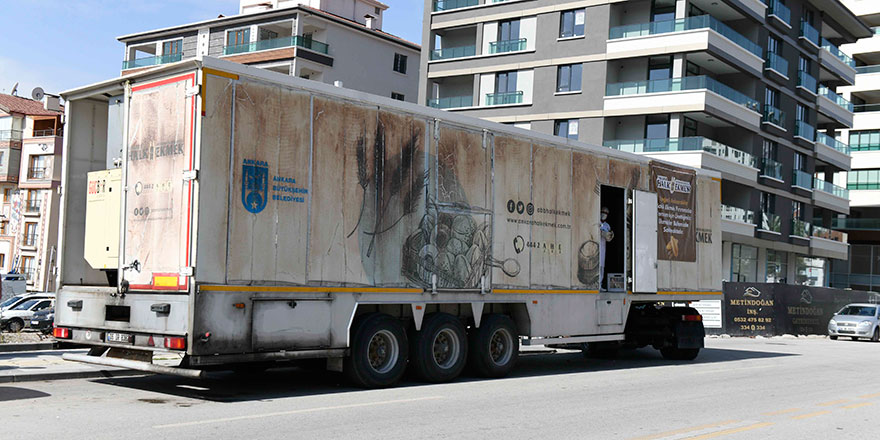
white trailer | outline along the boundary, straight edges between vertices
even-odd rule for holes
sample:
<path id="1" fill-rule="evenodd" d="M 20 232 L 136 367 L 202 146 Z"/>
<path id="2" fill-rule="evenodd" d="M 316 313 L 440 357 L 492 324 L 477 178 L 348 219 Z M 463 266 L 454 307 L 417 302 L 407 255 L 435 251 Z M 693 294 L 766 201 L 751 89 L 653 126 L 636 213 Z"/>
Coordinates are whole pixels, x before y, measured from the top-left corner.
<path id="1" fill-rule="evenodd" d="M 328 369 L 342 371 L 362 387 L 393 385 L 408 367 L 426 381 L 452 381 L 468 361 L 485 377 L 503 377 L 516 363 L 519 345 L 588 344 L 593 347 L 654 345 L 668 358 L 693 359 L 703 345 L 704 329 L 695 309 L 663 305 L 718 297 L 721 293 L 720 178 L 714 172 L 680 168 L 634 155 L 209 58 L 198 58 L 65 92 L 66 113 L 56 337 L 95 347 L 89 355 L 67 356 L 72 360 L 196 377 L 206 370 L 311 358 L 326 358 Z M 151 362 L 155 352 L 180 353 L 180 366 L 160 366 Z M 609 208 L 607 252 L 601 260 L 600 209 Z M 122 150 L 121 171 L 104 172 L 109 154 Z"/>

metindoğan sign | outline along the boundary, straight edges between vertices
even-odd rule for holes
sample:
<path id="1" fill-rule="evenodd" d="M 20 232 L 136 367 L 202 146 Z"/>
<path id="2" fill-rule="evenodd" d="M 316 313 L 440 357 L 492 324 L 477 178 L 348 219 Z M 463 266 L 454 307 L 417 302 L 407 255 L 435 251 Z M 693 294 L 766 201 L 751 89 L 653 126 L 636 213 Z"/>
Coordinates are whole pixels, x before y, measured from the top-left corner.
<path id="1" fill-rule="evenodd" d="M 694 170 L 677 167 L 663 163 L 652 161 L 650 165 L 652 190 L 658 195 L 658 259 L 665 260 L 688 262 L 696 262 L 695 206 L 696 202 L 696 175 Z"/>

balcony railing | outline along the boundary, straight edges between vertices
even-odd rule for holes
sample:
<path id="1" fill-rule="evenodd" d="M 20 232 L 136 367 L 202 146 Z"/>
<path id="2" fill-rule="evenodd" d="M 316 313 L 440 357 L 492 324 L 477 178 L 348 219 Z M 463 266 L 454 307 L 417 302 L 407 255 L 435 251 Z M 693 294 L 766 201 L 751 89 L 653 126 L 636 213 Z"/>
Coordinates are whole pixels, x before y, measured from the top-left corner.
<path id="1" fill-rule="evenodd" d="M 25 208 L 26 212 L 40 212 L 41 202 L 39 199 L 34 199 L 32 200 L 26 200 L 25 203 Z"/>
<path id="2" fill-rule="evenodd" d="M 811 225 L 809 222 L 798 219 L 792 219 L 792 229 L 790 235 L 799 237 L 808 238 L 810 237 L 810 233 Z"/>
<path id="3" fill-rule="evenodd" d="M 23 240 L 22 245 L 32 247 L 36 246 L 37 240 L 37 234 L 35 233 L 26 234 L 23 235 Z"/>
<path id="4" fill-rule="evenodd" d="M 435 0 L 433 4 L 433 11 L 435 12 L 451 10 L 466 7 L 475 6 L 479 4 L 479 0 Z"/>
<path id="5" fill-rule="evenodd" d="M 789 8 L 783 4 L 778 0 L 764 0 L 768 7 L 767 12 L 769 16 L 775 16 L 785 23 L 790 26 L 791 22 L 791 13 Z"/>
<path id="6" fill-rule="evenodd" d="M 676 151 L 705 151 L 722 158 L 751 167 L 757 168 L 756 158 L 750 154 L 704 137 L 684 137 L 682 138 L 642 139 L 634 140 L 618 140 L 605 142 L 605 146 L 623 151 L 635 153 L 667 152 Z"/>
<path id="7" fill-rule="evenodd" d="M 814 178 L 813 184 L 815 189 L 820 191 L 840 197 L 844 199 L 849 200 L 849 190 L 845 188 L 835 185 L 832 183 L 818 178 Z"/>
<path id="8" fill-rule="evenodd" d="M 772 159 L 767 158 L 763 158 L 762 161 L 760 171 L 760 175 L 764 177 L 768 177 L 782 181 L 783 180 L 782 163 L 776 161 Z"/>
<path id="9" fill-rule="evenodd" d="M 807 140 L 811 142 L 815 142 L 815 128 L 807 122 L 803 121 L 796 121 L 794 129 L 794 135 L 802 138 Z"/>
<path id="10" fill-rule="evenodd" d="M 430 99 L 427 105 L 433 108 L 443 109 L 465 107 L 469 107 L 473 106 L 473 96 L 469 95 L 464 96 L 459 96 L 440 98 Z"/>
<path id="11" fill-rule="evenodd" d="M 800 36 L 802 37 L 817 47 L 820 47 L 820 35 L 818 30 L 816 29 L 806 21 L 801 21 L 800 26 Z"/>
<path id="12" fill-rule="evenodd" d="M 489 49 L 489 54 L 495 54 L 522 51 L 526 49 L 527 45 L 527 41 L 524 37 L 519 39 L 494 41 L 496 42 L 490 42 Z"/>
<path id="13" fill-rule="evenodd" d="M 51 129 L 33 130 L 33 137 L 37 137 L 58 136 L 63 136 L 63 129 L 59 128 L 60 129 Z"/>
<path id="14" fill-rule="evenodd" d="M 838 105 L 851 112 L 853 112 L 854 108 L 852 103 L 834 92 L 830 89 L 823 85 L 820 85 L 818 90 L 820 95 L 825 97 Z"/>
<path id="15" fill-rule="evenodd" d="M 777 54 L 772 52 L 768 52 L 766 58 L 766 68 L 773 70 L 786 77 L 788 77 L 788 61 L 784 58 Z"/>
<path id="16" fill-rule="evenodd" d="M 431 60 L 442 60 L 459 58 L 472 56 L 476 56 L 476 46 L 463 46 L 461 47 L 454 47 L 438 49 L 431 52 Z"/>
<path id="17" fill-rule="evenodd" d="M 847 65 L 854 68 L 856 67 L 855 61 L 850 57 L 842 52 L 839 48 L 826 39 L 822 37 L 821 43 L 821 47 L 836 57 L 841 61 Z"/>
<path id="18" fill-rule="evenodd" d="M 486 95 L 486 105 L 489 106 L 501 105 L 520 104 L 523 102 L 523 91 L 516 91 L 514 92 L 509 92 L 489 94 Z"/>
<path id="19" fill-rule="evenodd" d="M 30 283 L 32 283 L 34 279 L 35 273 L 35 269 L 31 267 L 22 267 L 17 269 L 17 273 L 24 275 L 26 280 Z"/>
<path id="20" fill-rule="evenodd" d="M 39 180 L 47 178 L 47 167 L 29 167 L 27 174 L 28 179 L 32 179 Z"/>
<path id="21" fill-rule="evenodd" d="M 762 122 L 765 122 L 773 124 L 784 129 L 785 127 L 785 113 L 781 110 L 777 108 L 770 105 L 764 105 L 764 109 L 763 113 Z"/>
<path id="22" fill-rule="evenodd" d="M 813 94 L 817 94 L 817 80 L 812 76 L 806 72 L 799 70 L 798 75 L 798 81 L 797 86 L 804 88 Z"/>
<path id="23" fill-rule="evenodd" d="M 812 190 L 813 176 L 803 171 L 797 170 L 793 170 L 793 177 L 792 186 L 796 186 L 805 189 Z"/>
<path id="24" fill-rule="evenodd" d="M 228 55 L 245 53 L 296 46 L 311 50 L 325 54 L 329 54 L 329 46 L 325 43 L 302 36 L 291 36 L 279 38 L 262 40 L 254 42 L 236 45 L 229 45 L 224 47 L 224 55 Z"/>
<path id="25" fill-rule="evenodd" d="M 710 15 L 702 15 L 687 18 L 611 27 L 609 34 L 610 40 L 632 37 L 654 35 L 708 28 L 715 31 L 757 56 L 762 58 L 763 48 Z"/>
<path id="26" fill-rule="evenodd" d="M 727 205 L 722 205 L 721 210 L 721 215 L 722 219 L 754 225 L 755 223 L 755 213 L 749 210 Z"/>
<path id="27" fill-rule="evenodd" d="M 836 229 L 859 230 L 863 230 L 880 231 L 880 219 L 876 218 L 844 218 L 832 217 L 832 228 Z"/>
<path id="28" fill-rule="evenodd" d="M 760 229 L 772 232 L 781 233 L 781 226 L 782 224 L 781 217 L 778 215 L 766 212 L 762 212 L 762 217 L 761 222 Z"/>
<path id="29" fill-rule="evenodd" d="M 173 54 L 150 57 L 141 58 L 129 60 L 123 62 L 123 70 L 164 64 L 168 63 L 179 62 L 182 58 L 182 52 Z"/>
<path id="30" fill-rule="evenodd" d="M 846 155 L 850 155 L 851 151 L 850 146 L 826 134 L 821 132 L 816 132 L 816 141 L 832 148 Z"/>
<path id="31" fill-rule="evenodd" d="M 22 141 L 22 130 L 0 130 L 0 141 Z"/>
<path id="32" fill-rule="evenodd" d="M 857 113 L 868 112 L 875 112 L 880 111 L 880 104 L 860 104 L 856 105 L 853 105 L 853 112 Z"/>
<path id="33" fill-rule="evenodd" d="M 689 77 L 631 82 L 614 83 L 606 85 L 606 96 L 634 95 L 652 93 L 671 92 L 706 89 L 757 112 L 759 105 L 757 101 L 734 89 L 708 76 L 693 76 Z"/>
<path id="34" fill-rule="evenodd" d="M 818 226 L 814 224 L 812 227 L 812 231 L 811 236 L 814 237 L 835 241 L 843 243 L 848 243 L 848 234 L 838 231 Z"/>

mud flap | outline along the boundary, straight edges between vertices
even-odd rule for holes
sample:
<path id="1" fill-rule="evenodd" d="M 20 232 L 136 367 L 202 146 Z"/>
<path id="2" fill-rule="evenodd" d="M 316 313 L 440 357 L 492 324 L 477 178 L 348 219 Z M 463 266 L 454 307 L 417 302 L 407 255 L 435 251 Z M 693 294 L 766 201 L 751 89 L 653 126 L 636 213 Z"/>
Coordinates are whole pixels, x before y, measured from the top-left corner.
<path id="1" fill-rule="evenodd" d="M 704 348 L 705 329 L 701 321 L 697 321 L 695 322 L 679 322 L 675 324 L 675 347 L 681 349 L 685 349 Z"/>

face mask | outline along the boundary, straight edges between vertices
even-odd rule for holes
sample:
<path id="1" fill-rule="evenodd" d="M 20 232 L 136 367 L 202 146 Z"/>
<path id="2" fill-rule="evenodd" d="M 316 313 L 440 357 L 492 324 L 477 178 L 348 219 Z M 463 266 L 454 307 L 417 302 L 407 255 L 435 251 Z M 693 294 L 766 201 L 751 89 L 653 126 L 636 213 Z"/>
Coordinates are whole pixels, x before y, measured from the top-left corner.
<path id="1" fill-rule="evenodd" d="M 607 214 L 603 213 L 601 215 L 601 220 L 605 221 L 607 218 Z"/>

